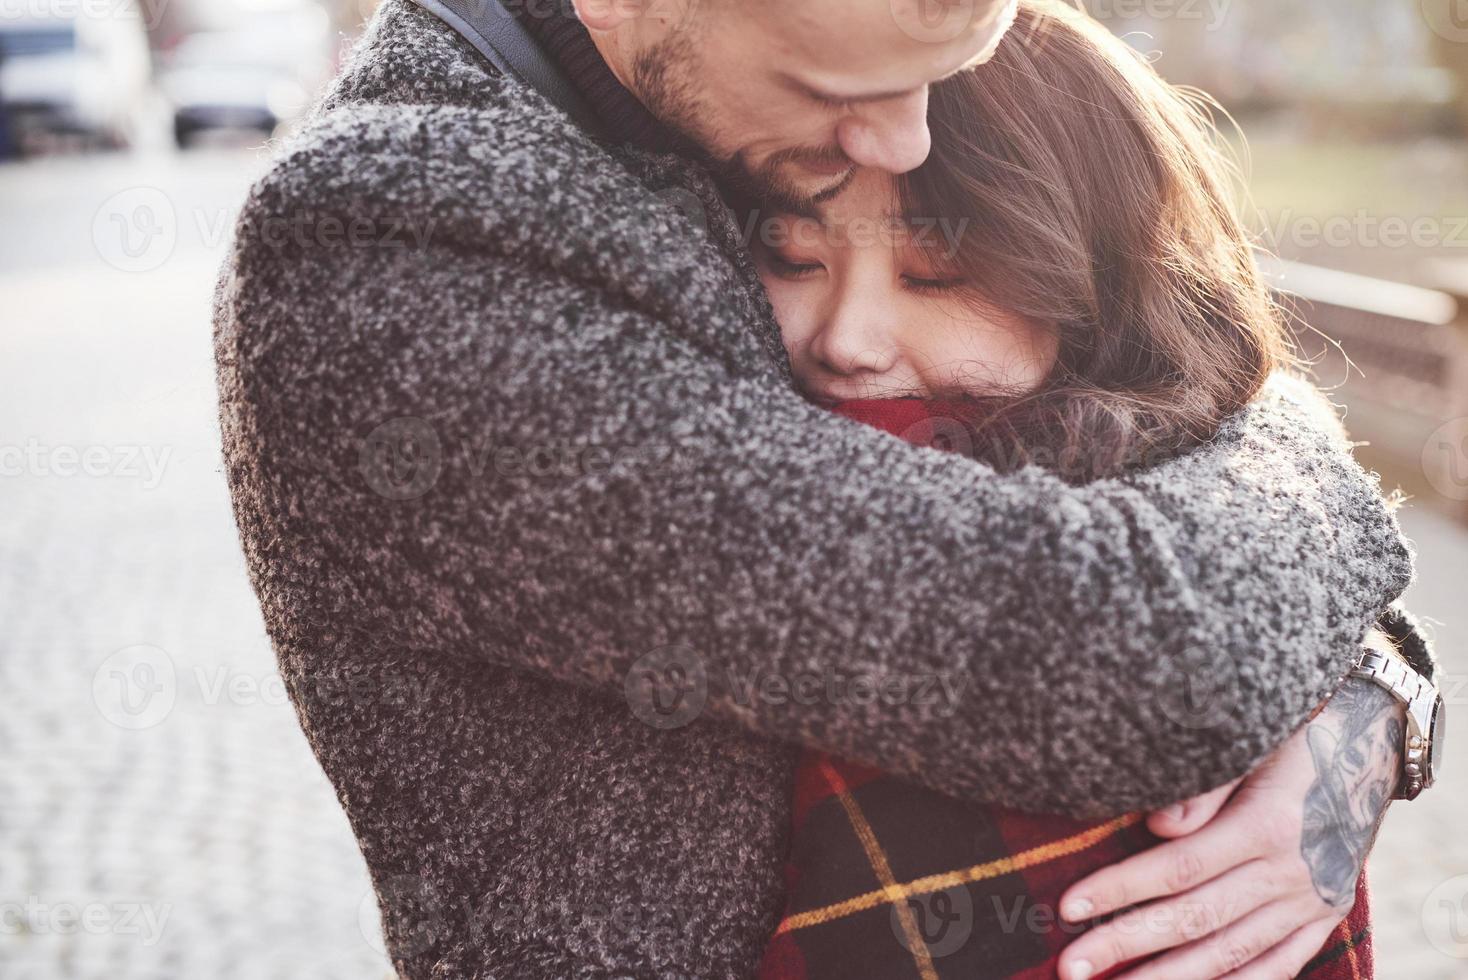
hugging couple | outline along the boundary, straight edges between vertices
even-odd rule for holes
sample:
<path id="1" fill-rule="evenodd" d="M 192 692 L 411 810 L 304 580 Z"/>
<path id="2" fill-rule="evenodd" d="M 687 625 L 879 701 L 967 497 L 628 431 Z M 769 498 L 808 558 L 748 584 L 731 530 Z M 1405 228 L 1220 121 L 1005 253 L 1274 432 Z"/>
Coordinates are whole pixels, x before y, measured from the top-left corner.
<path id="1" fill-rule="evenodd" d="M 1374 479 L 1356 466 L 1331 406 L 1293 371 L 1280 319 L 1237 221 L 1210 117 L 1088 18 L 1050 0 L 547 0 L 505 8 L 488 0 L 387 0 L 307 125 L 250 193 L 216 297 L 216 341 L 226 462 L 249 569 L 304 730 L 341 799 L 374 880 L 393 966 L 403 978 L 1289 977 L 1370 976 L 1373 956 L 1362 867 L 1389 801 L 1429 786 L 1442 741 L 1431 651 L 1397 600 L 1411 577 L 1411 557 Z M 264 234 L 279 219 L 417 223 L 433 233 L 410 247 L 331 247 Z M 482 467 L 471 460 L 550 452 L 576 465 Z M 322 677 L 423 697 L 329 697 Z"/>

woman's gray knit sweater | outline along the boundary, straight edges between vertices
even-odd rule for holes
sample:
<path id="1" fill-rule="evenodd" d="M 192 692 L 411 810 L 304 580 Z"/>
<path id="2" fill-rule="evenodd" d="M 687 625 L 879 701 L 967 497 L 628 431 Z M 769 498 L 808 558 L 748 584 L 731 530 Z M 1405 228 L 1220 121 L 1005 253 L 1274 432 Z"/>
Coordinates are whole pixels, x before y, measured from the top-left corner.
<path id="1" fill-rule="evenodd" d="M 1340 681 L 1362 635 L 1409 583 L 1410 558 L 1372 480 L 1354 464 L 1328 406 L 1308 387 L 1282 378 L 1210 446 L 1132 477 L 1076 488 L 1033 468 L 1005 477 L 969 460 L 913 446 L 806 405 L 792 390 L 777 331 L 730 219 L 706 176 L 689 162 L 610 149 L 588 138 L 534 92 L 494 74 L 445 27 L 401 0 L 388 0 L 327 101 L 250 194 L 218 292 L 215 324 L 225 455 L 248 565 L 299 717 L 351 820 L 379 891 L 391 952 L 404 977 L 748 976 L 778 916 L 793 744 L 816 745 L 974 800 L 1089 816 L 1166 803 L 1239 775 L 1283 740 Z M 673 647 L 697 718 L 649 712 L 639 658 Z M 867 697 L 828 679 L 858 677 L 899 695 Z M 794 697 L 781 685 L 815 677 L 814 697 Z M 1213 687 L 1213 709 L 1198 713 L 1197 684 Z"/>

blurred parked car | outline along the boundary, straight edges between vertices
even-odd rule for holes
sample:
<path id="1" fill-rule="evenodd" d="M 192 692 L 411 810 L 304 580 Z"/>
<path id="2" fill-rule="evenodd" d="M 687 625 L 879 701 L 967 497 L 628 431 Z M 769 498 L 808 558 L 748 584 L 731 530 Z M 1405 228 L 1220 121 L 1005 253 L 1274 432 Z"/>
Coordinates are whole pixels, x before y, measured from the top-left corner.
<path id="1" fill-rule="evenodd" d="M 84 5 L 57 5 L 54 13 L 37 8 L 0 19 L 0 115 L 5 118 L 9 140 L 24 148 L 55 136 L 79 137 L 86 142 L 109 147 L 125 145 L 129 140 L 148 87 L 150 64 L 144 29 L 134 5 L 119 3 L 104 11 L 86 14 Z"/>
<path id="2" fill-rule="evenodd" d="M 158 86 L 172 109 L 174 134 L 181 148 L 207 132 L 248 131 L 269 135 L 300 117 L 331 73 L 332 63 L 332 36 L 326 11 L 314 3 L 299 3 L 280 8 L 242 13 L 230 24 L 190 32 L 172 40 L 158 54 Z"/>

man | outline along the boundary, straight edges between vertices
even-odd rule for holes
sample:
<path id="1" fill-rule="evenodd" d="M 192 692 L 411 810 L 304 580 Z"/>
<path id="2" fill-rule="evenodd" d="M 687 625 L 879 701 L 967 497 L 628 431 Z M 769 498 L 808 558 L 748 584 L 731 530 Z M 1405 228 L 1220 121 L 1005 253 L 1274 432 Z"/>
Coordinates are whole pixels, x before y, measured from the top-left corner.
<path id="1" fill-rule="evenodd" d="M 920 164 L 928 153 L 927 98 L 929 84 L 985 61 L 1014 19 L 1014 3 L 995 0 L 934 4 L 911 0 L 893 3 L 698 4 L 691 0 L 661 0 L 649 4 L 611 0 L 581 4 L 578 10 L 599 55 L 620 84 L 650 110 L 662 126 L 676 131 L 718 164 L 723 177 L 752 186 L 763 197 L 792 208 L 837 196 L 859 166 L 903 174 Z M 536 16 L 526 21 L 533 30 L 545 31 L 555 20 Z M 925 20 L 928 7 L 939 12 L 935 22 Z"/>
<path id="2" fill-rule="evenodd" d="M 250 194 L 217 300 L 217 347 L 226 456 L 246 553 L 286 679 L 314 748 L 336 786 L 374 876 L 394 964 L 404 977 L 748 976 L 778 918 L 793 744 L 819 745 L 967 798 L 1051 811 L 1114 813 L 1201 794 L 1200 761 L 1243 774 L 1294 731 L 1346 673 L 1364 631 L 1406 587 L 1410 562 L 1376 492 L 1305 398 L 1263 403 L 1206 450 L 1102 490 L 1069 488 L 1040 474 L 1007 477 L 847 425 L 796 397 L 768 307 L 710 173 L 796 207 L 838 194 L 856 165 L 907 171 L 926 155 L 926 86 L 984 60 L 1013 13 L 1005 3 L 906 4 L 877 1 L 532 4 L 514 12 L 521 34 L 486 50 L 480 42 L 506 25 L 488 8 L 388 0 L 309 127 Z M 779 684 L 841 669 L 872 678 L 945 677 L 963 685 L 955 705 L 778 697 Z M 1196 683 L 1221 685 L 1232 708 L 1204 725 L 1167 701 Z"/>

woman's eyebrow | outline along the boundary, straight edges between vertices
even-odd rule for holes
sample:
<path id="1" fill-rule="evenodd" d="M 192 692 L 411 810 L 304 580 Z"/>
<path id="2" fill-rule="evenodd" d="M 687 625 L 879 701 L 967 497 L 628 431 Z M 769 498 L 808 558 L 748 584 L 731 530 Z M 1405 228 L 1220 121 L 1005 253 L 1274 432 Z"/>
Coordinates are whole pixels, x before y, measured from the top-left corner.
<path id="1" fill-rule="evenodd" d="M 851 225 L 854 221 L 875 222 L 888 229 L 907 228 L 928 223 L 930 220 L 906 215 L 901 210 L 894 208 L 886 208 L 874 216 L 862 216 L 854 217 L 836 211 L 837 203 L 836 199 L 817 203 L 811 214 L 802 216 L 816 221 L 824 229 L 842 228 Z"/>

